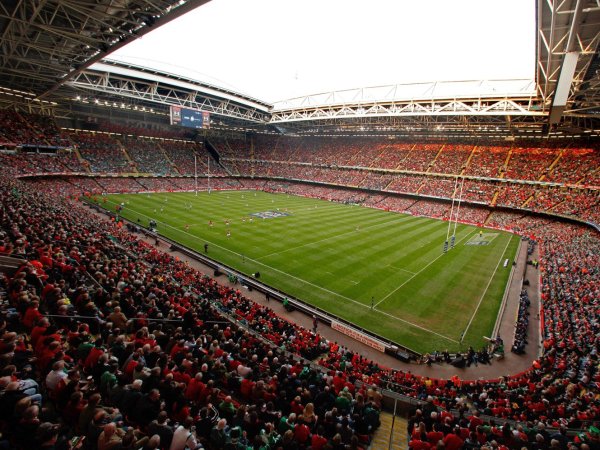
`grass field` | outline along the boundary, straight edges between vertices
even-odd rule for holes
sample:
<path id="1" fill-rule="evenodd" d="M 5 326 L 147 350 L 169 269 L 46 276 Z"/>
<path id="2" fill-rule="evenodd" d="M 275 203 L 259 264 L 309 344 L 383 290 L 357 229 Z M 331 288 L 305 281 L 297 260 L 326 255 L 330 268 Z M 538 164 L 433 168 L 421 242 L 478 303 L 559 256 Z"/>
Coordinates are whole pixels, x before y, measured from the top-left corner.
<path id="1" fill-rule="evenodd" d="M 505 258 L 513 261 L 519 240 L 516 235 L 484 229 L 481 238 L 479 228 L 458 224 L 456 231 L 456 246 L 445 255 L 442 250 L 448 227 L 448 222 L 288 195 L 249 191 L 215 191 L 210 194 L 202 192 L 196 196 L 190 193 L 109 195 L 104 206 L 114 211 L 117 203 L 126 203 L 122 215 L 147 227 L 150 218 L 157 220 L 159 233 L 197 251 L 203 251 L 204 243 L 208 244 L 208 256 L 249 275 L 259 271 L 261 281 L 419 352 L 448 349 L 458 351 L 460 338 L 464 332 L 463 349 L 472 344 L 476 349 L 484 343 L 483 336 L 491 335 L 510 271 L 510 265 L 503 267 Z"/>

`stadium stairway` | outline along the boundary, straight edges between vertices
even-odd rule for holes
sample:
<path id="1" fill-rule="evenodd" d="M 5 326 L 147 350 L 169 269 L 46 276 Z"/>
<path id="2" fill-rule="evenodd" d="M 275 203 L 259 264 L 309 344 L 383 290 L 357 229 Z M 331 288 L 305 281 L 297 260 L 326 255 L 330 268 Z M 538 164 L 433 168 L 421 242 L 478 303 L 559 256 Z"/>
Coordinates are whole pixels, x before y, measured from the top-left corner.
<path id="1" fill-rule="evenodd" d="M 171 159 L 168 154 L 160 144 L 158 141 L 156 144 L 157 148 L 161 153 L 165 159 L 169 164 L 169 166 L 171 170 L 171 172 L 175 172 L 180 175 L 184 175 L 183 173 Z"/>
<path id="2" fill-rule="evenodd" d="M 398 416 L 395 419 L 391 447 L 390 444 L 390 435 L 392 432 L 392 428 L 393 414 L 388 412 L 382 411 L 380 415 L 380 420 L 381 424 L 374 434 L 368 450 L 386 450 L 390 449 L 395 450 L 404 450 L 408 448 L 408 443 L 407 428 L 408 424 L 407 420 Z"/>
<path id="3" fill-rule="evenodd" d="M 91 173 L 90 164 L 82 155 L 79 150 L 79 148 L 72 139 L 70 134 L 67 134 L 67 139 L 69 143 L 69 147 L 72 149 L 75 154 L 77 159 L 81 165 L 85 170 L 86 173 Z M 64 127 L 60 130 L 65 131 Z"/>
<path id="4" fill-rule="evenodd" d="M 127 160 L 128 161 L 130 170 L 135 173 L 139 173 L 136 163 L 132 157 L 130 155 L 125 146 L 120 140 L 117 140 L 117 141 L 119 148 L 122 152 Z"/>
<path id="5" fill-rule="evenodd" d="M 505 178 L 506 172 L 507 172 L 509 163 L 513 152 L 512 146 L 508 153 L 504 162 L 504 163 L 499 169 L 500 178 Z"/>
<path id="6" fill-rule="evenodd" d="M 539 177 L 538 181 L 544 181 L 544 180 L 548 174 L 552 173 L 555 167 L 558 163 L 562 157 L 565 151 L 564 147 L 563 149 L 561 149 L 559 153 L 552 163 L 551 163 L 549 167 L 548 166 L 540 177 Z"/>
<path id="7" fill-rule="evenodd" d="M 476 152 L 477 148 L 476 144 L 471 150 L 466 162 L 464 164 L 460 173 L 460 175 L 466 174 L 465 173 L 472 159 Z"/>
<path id="8" fill-rule="evenodd" d="M 438 151 L 433 160 L 430 162 L 426 171 L 427 173 L 431 173 L 433 172 L 432 169 L 433 169 L 438 158 L 441 154 L 445 147 L 445 145 L 444 143 Z"/>
<path id="9" fill-rule="evenodd" d="M 578 185 L 582 184 L 586 184 L 587 179 L 593 179 L 596 175 L 600 175 L 600 167 L 599 167 L 595 170 L 594 170 L 587 174 L 583 177 L 578 180 L 575 184 Z"/>
<path id="10" fill-rule="evenodd" d="M 494 211 L 492 209 L 487 215 L 483 222 L 483 225 L 486 226 L 490 220 L 492 215 Z"/>
<path id="11" fill-rule="evenodd" d="M 558 207 L 558 206 L 563 204 L 566 203 L 566 200 L 562 200 L 564 201 L 561 201 L 555 204 L 549 208 L 548 209 L 547 211 L 554 211 L 554 209 Z"/>
<path id="12" fill-rule="evenodd" d="M 401 170 L 403 167 L 404 162 L 415 148 L 417 144 L 413 144 L 411 148 L 410 149 L 399 162 L 397 166 L 394 168 L 397 170 Z"/>
<path id="13" fill-rule="evenodd" d="M 495 207 L 499 196 L 502 191 L 505 190 L 505 187 L 504 187 L 497 189 L 494 193 L 492 199 L 490 203 L 490 206 Z"/>
<path id="14" fill-rule="evenodd" d="M 527 205 L 533 201 L 533 199 L 538 195 L 536 194 L 532 194 L 518 207 L 523 208 L 527 207 Z"/>

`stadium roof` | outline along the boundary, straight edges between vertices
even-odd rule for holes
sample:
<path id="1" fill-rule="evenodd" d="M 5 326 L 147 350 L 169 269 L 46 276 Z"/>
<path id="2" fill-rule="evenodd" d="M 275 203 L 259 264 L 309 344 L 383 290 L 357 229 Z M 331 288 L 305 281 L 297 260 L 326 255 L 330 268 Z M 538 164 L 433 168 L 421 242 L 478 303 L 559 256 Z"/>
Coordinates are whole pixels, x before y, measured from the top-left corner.
<path id="1" fill-rule="evenodd" d="M 342 83 L 335 89 L 303 95 L 275 104 L 241 93 L 224 80 L 199 81 L 179 70 L 165 71 L 114 61 L 113 52 L 138 38 L 207 2 L 203 0 L 7 0 L 0 7 L 0 108 L 24 103 L 29 108 L 48 107 L 67 115 L 77 114 L 77 102 L 85 99 L 88 103 L 134 109 L 150 109 L 167 116 L 169 103 L 205 109 L 213 112 L 221 124 L 274 129 L 285 132 L 302 133 L 356 130 L 426 130 L 438 132 L 462 129 L 468 133 L 489 128 L 502 135 L 514 135 L 519 132 L 566 131 L 571 133 L 598 132 L 600 112 L 598 49 L 600 38 L 600 7 L 597 0 L 536 0 L 535 79 L 519 78 L 510 81 L 467 77 L 472 80 L 409 82 L 350 88 Z M 237 40 L 238 50 L 251 53 L 266 52 L 274 62 L 282 58 L 269 43 L 274 39 L 286 41 L 287 36 L 272 36 L 265 30 L 256 28 L 251 17 L 245 17 L 247 39 Z M 198 51 L 190 55 L 202 59 L 202 47 L 220 50 L 223 61 L 240 61 L 235 54 L 224 52 L 229 20 L 222 20 L 221 34 L 202 34 L 202 24 L 198 24 L 198 37 L 204 37 Z M 361 32 L 355 26 L 340 36 L 330 50 L 333 55 L 341 49 L 347 35 Z M 318 22 L 304 24 L 306 35 L 320 34 L 324 27 L 315 29 L 315 24 L 327 25 L 322 16 Z M 431 22 L 425 22 L 421 27 L 441 40 Z M 513 21 L 507 19 L 503 26 L 507 35 L 512 33 Z M 248 74 L 253 69 L 242 64 L 238 71 Z M 244 12 L 231 10 L 230 19 Z M 459 86 L 469 88 L 461 93 L 454 89 Z M 344 20 L 343 11 L 334 20 Z M 403 16 L 397 26 L 407 21 Z"/>
<path id="2" fill-rule="evenodd" d="M 3 0 L 0 5 L 0 86 L 39 96 L 49 93 L 80 71 L 130 42 L 207 2 L 207 0 Z"/>

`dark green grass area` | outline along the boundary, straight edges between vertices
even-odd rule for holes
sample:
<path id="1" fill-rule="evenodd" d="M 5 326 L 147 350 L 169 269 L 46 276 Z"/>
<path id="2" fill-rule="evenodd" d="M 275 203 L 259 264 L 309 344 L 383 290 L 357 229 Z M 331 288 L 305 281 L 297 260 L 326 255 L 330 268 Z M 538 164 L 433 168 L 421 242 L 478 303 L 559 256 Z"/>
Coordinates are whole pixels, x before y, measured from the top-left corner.
<path id="1" fill-rule="evenodd" d="M 457 224 L 455 248 L 443 255 L 442 249 L 449 225 L 443 221 L 288 195 L 249 191 L 214 191 L 210 193 L 178 193 L 109 195 L 102 205 L 114 212 L 116 204 L 124 203 L 123 216 L 146 227 L 150 218 L 157 220 L 159 233 L 197 251 L 203 251 L 204 244 L 208 243 L 208 256 L 249 275 L 260 271 L 260 281 L 419 352 L 448 349 L 452 351 L 472 345 L 477 348 L 485 344 L 483 337 L 491 334 L 512 265 L 503 268 L 504 259 L 514 260 L 519 240 L 517 236 L 502 232 L 487 238 L 488 245 L 465 245 L 470 239 L 479 239 L 479 228 Z M 265 219 L 251 215 L 269 211 L 283 216 Z M 462 347 L 458 342 L 464 332 Z"/>

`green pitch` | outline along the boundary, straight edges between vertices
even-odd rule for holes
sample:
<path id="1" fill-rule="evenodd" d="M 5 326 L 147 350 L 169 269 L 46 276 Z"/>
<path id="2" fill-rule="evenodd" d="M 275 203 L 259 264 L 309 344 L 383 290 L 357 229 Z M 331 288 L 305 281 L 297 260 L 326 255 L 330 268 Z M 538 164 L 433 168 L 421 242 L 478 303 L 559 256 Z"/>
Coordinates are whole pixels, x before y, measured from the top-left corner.
<path id="1" fill-rule="evenodd" d="M 508 233 L 486 230 L 482 233 L 475 227 L 457 224 L 455 248 L 444 254 L 442 250 L 448 227 L 448 222 L 288 195 L 249 191 L 214 191 L 210 193 L 178 193 L 109 195 L 104 206 L 114 211 L 117 204 L 124 203 L 123 216 L 146 227 L 150 218 L 157 220 L 159 233 L 199 252 L 208 244 L 208 256 L 249 275 L 260 271 L 260 281 L 419 352 L 448 349 L 452 351 L 471 345 L 478 349 L 485 343 L 483 337 L 491 334 L 507 282 L 511 266 L 503 267 L 505 259 L 513 261 L 519 240 L 517 236 Z M 464 332 L 462 347 L 458 343 Z"/>

